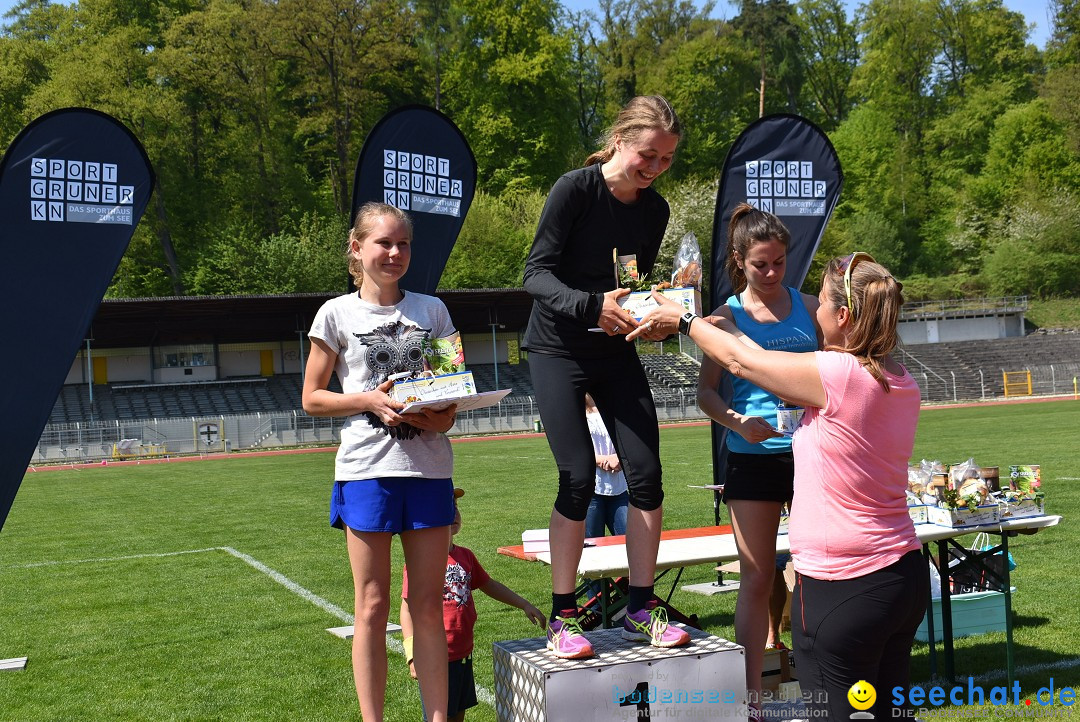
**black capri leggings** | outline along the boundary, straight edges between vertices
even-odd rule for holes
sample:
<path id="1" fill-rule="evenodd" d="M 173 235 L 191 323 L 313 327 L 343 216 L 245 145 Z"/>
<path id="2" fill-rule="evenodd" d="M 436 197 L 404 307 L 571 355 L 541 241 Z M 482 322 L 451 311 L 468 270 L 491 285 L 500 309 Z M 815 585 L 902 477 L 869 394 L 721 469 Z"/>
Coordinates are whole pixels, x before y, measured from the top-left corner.
<path id="1" fill-rule="evenodd" d="M 531 353 L 529 357 L 530 372 L 541 417 L 559 473 L 559 488 L 554 508 L 566 518 L 576 521 L 585 520 L 595 484 L 595 457 L 585 415 L 584 393 L 591 394 L 613 441 L 628 485 L 630 505 L 648 512 L 659 508 L 663 500 L 657 416 L 647 378 L 635 352 L 605 358 L 585 359 Z"/>
<path id="2" fill-rule="evenodd" d="M 911 551 L 886 568 L 849 580 L 825 581 L 798 574 L 792 596 L 792 629 L 796 664 L 803 689 L 814 692 L 814 700 L 808 705 L 817 708 L 811 719 L 820 720 L 846 721 L 855 710 L 846 697 L 852 685 L 861 680 L 869 682 L 876 689 L 876 701 L 871 711 L 878 722 L 907 716 L 905 707 L 894 708 L 892 688 L 902 687 L 906 696 L 909 683 L 909 663 L 914 634 L 926 610 L 929 587 L 928 568 L 919 551 Z"/>

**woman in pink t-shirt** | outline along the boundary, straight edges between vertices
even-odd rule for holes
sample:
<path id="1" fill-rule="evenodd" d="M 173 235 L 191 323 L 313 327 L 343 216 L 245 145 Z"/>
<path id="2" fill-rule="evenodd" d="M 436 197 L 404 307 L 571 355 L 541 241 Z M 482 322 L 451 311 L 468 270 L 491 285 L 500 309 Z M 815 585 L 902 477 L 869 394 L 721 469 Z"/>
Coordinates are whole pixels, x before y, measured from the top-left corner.
<path id="1" fill-rule="evenodd" d="M 864 252 L 829 261 L 824 273 L 816 317 L 824 336 L 825 350 L 812 353 L 769 352 L 748 341 L 729 320 L 710 316 L 705 323 L 654 293 L 661 306 L 642 319 L 641 326 L 687 333 L 709 357 L 733 374 L 807 410 L 794 436 L 795 494 L 789 532 L 797 579 L 792 602 L 793 639 L 797 665 L 804 688 L 825 691 L 815 717 L 846 721 L 854 710 L 846 696 L 854 683 L 864 679 L 878 691 L 872 712 L 877 720 L 891 719 L 907 712 L 893 710 L 894 687 L 908 688 L 910 648 L 928 599 L 928 574 L 906 506 L 907 465 L 913 446 L 920 400 L 919 388 L 907 370 L 890 356 L 897 344 L 897 322 L 902 303 L 901 284 Z"/>

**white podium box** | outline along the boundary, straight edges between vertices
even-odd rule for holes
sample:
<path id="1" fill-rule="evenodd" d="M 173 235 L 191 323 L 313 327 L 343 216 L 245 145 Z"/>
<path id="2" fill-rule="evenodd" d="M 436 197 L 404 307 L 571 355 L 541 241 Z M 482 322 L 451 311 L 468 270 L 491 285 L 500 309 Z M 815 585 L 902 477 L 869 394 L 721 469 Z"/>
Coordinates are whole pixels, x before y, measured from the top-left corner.
<path id="1" fill-rule="evenodd" d="M 497 720 L 505 722 L 609 722 L 661 717 L 675 719 L 747 719 L 744 649 L 732 642 L 683 626 L 691 636 L 690 645 L 666 650 L 622 639 L 620 628 L 585 633 L 597 654 L 586 660 L 560 660 L 545 649 L 545 637 L 495 642 L 493 655 Z"/>

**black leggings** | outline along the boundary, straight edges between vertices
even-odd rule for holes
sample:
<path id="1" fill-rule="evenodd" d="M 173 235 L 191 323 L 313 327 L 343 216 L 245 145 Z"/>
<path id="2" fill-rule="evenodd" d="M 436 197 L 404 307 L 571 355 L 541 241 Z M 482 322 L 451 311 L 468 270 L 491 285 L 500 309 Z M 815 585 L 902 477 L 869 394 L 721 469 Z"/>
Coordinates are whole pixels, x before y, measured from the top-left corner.
<path id="1" fill-rule="evenodd" d="M 878 721 L 897 719 L 901 713 L 893 713 L 893 687 L 903 687 L 905 699 L 909 683 L 910 653 L 915 632 L 926 611 L 929 581 L 927 565 L 918 551 L 911 551 L 888 567 L 854 579 L 824 582 L 798 573 L 792 597 L 791 617 L 796 666 L 800 682 L 811 707 L 817 709 L 810 719 L 847 720 L 855 710 L 846 697 L 852 685 L 861 680 L 869 682 L 876 689 L 876 703 L 870 711 Z"/>
<path id="2" fill-rule="evenodd" d="M 585 415 L 584 393 L 591 394 L 613 441 L 628 485 L 630 505 L 645 511 L 659 509 L 663 500 L 657 416 L 648 382 L 636 353 L 631 352 L 617 356 L 594 359 L 582 359 L 531 353 L 529 357 L 530 372 L 541 417 L 559 473 L 559 488 L 554 509 L 567 518 L 578 522 L 585 519 L 595 485 L 595 457 Z"/>

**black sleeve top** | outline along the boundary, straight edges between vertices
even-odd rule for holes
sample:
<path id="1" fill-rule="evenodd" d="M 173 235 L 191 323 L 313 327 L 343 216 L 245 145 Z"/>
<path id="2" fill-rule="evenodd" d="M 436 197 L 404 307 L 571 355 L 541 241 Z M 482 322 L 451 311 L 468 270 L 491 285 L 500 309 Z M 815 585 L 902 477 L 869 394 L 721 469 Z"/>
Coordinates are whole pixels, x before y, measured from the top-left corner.
<path id="1" fill-rule="evenodd" d="M 613 249 L 621 256 L 636 254 L 639 273 L 651 273 L 671 213 L 667 202 L 651 187 L 643 190 L 635 204 L 625 204 L 611 194 L 601 172 L 601 163 L 565 173 L 553 186 L 541 215 L 532 247 L 525 263 L 524 286 L 535 300 L 521 347 L 531 352 L 580 357 L 597 357 L 626 352 L 632 346 L 622 337 L 587 330 L 596 326 L 603 303 L 603 293 L 617 287 Z"/>

